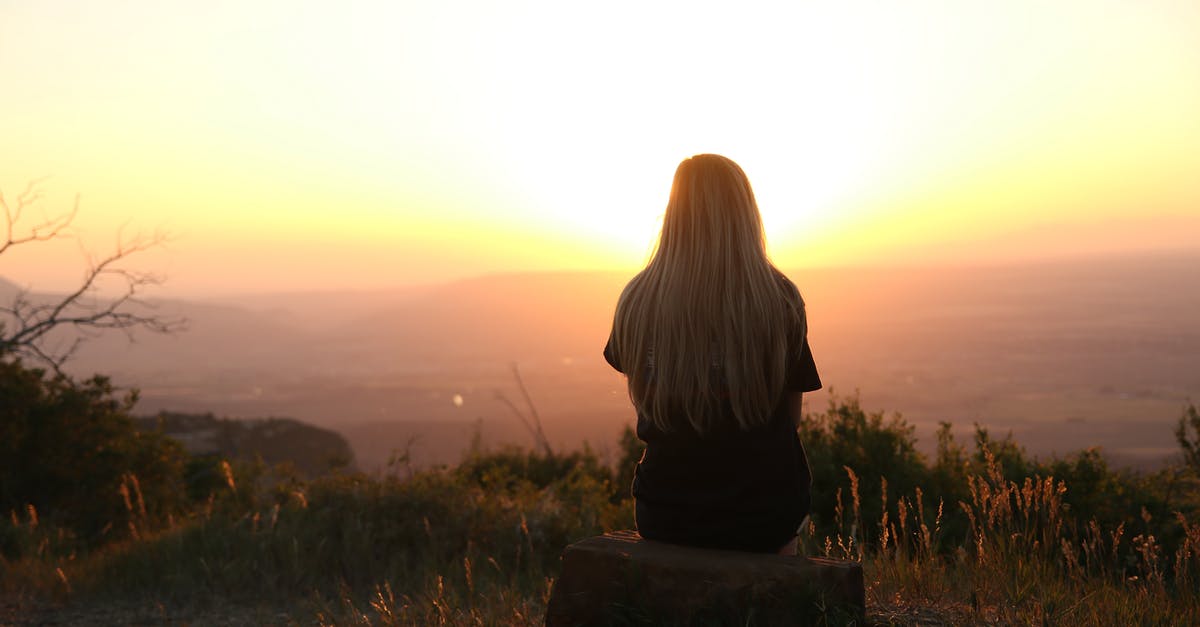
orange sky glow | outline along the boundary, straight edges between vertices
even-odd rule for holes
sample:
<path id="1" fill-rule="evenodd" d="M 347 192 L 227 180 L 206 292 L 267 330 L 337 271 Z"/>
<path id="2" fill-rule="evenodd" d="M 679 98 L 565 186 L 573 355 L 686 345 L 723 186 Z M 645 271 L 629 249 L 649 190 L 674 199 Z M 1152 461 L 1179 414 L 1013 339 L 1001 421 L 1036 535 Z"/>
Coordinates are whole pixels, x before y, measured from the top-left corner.
<path id="1" fill-rule="evenodd" d="M 421 283 L 493 272 L 566 269 L 632 270 L 643 264 L 655 238 L 675 164 L 695 152 L 719 152 L 741 162 L 757 192 L 773 256 L 781 267 L 885 263 L 973 263 L 1116 251 L 1197 248 L 1200 231 L 1200 3 L 1185 1 L 970 2 L 921 0 L 901 3 L 531 2 L 72 2 L 19 0 L 0 4 L 0 189 L 10 201 L 33 178 L 46 195 L 32 216 L 63 211 L 79 193 L 81 208 L 72 240 L 11 250 L 0 258 L 0 276 L 43 289 L 63 288 L 79 277 L 82 249 L 103 253 L 124 232 L 170 230 L 172 242 L 131 264 L 168 274 L 167 293 L 209 294 Z"/>

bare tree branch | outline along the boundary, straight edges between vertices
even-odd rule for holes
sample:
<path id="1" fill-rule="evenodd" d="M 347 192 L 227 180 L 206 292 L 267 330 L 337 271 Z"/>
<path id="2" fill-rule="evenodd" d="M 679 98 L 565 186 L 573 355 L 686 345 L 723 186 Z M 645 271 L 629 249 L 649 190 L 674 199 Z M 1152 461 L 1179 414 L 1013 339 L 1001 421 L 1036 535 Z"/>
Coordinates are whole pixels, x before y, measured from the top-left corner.
<path id="1" fill-rule="evenodd" d="M 66 230 L 74 220 L 78 212 L 80 198 L 76 195 L 72 208 L 69 212 L 47 217 L 43 217 L 43 221 L 30 227 L 23 236 L 18 236 L 16 232 L 17 225 L 23 213 L 41 200 L 42 195 L 38 185 L 41 179 L 30 182 L 27 186 L 17 197 L 15 206 L 10 206 L 1 192 L 0 195 L 0 207 L 3 211 L 4 225 L 4 236 L 0 243 L 0 255 L 13 246 L 36 241 L 47 241 L 65 235 Z"/>
<path id="2" fill-rule="evenodd" d="M 157 315 L 155 305 L 140 298 L 145 291 L 162 284 L 166 278 L 158 274 L 128 269 L 120 265 L 129 257 L 167 243 L 170 237 L 163 231 L 126 237 L 123 226 L 118 233 L 114 251 L 99 259 L 85 252 L 87 267 L 77 287 L 66 294 L 48 300 L 35 298 L 26 290 L 18 291 L 7 308 L 0 306 L 0 354 L 10 352 L 40 360 L 61 374 L 63 364 L 73 357 L 83 342 L 99 332 L 116 329 L 124 332 L 132 341 L 135 328 L 160 333 L 174 333 L 186 327 L 186 319 Z M 41 197 L 35 180 L 18 196 L 14 205 L 9 205 L 0 193 L 0 206 L 3 210 L 4 236 L 0 241 L 0 254 L 17 245 L 69 236 L 68 230 L 78 212 L 78 195 L 70 212 L 47 218 L 18 234 L 19 220 Z M 71 329 L 76 333 L 65 346 L 50 346 L 50 333 L 62 329 Z M 121 286 L 113 295 L 100 295 L 101 287 L 114 281 Z"/>
<path id="3" fill-rule="evenodd" d="M 510 400 L 500 391 L 496 391 L 495 398 L 509 407 L 529 432 L 536 445 L 541 448 L 548 457 L 553 457 L 553 450 L 543 430 L 539 415 L 520 374 L 516 363 L 512 363 L 511 368 L 515 379 L 525 401 L 530 415 L 528 417 Z"/>

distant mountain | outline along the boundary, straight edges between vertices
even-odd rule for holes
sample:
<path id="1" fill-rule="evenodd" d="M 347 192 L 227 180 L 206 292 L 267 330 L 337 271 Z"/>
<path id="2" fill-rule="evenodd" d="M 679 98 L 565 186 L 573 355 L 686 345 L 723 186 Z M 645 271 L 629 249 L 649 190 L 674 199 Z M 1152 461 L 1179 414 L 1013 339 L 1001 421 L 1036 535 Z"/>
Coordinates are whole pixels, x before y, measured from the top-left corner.
<path id="1" fill-rule="evenodd" d="M 187 414 L 163 412 L 157 416 L 138 418 L 136 422 L 140 429 L 158 431 L 182 443 L 187 451 L 194 456 L 211 456 L 225 459 L 252 462 L 260 460 L 270 465 L 289 464 L 299 472 L 310 477 L 317 476 L 338 468 L 352 467 L 354 455 L 346 439 L 337 433 L 288 418 L 271 418 L 252 420 L 233 420 L 218 418 L 211 414 Z"/>
<path id="2" fill-rule="evenodd" d="M 586 438 L 599 446 L 611 441 L 632 416 L 623 382 L 599 357 L 626 273 L 509 273 L 404 289 L 252 295 L 229 301 L 158 301 L 159 312 L 189 318 L 190 330 L 170 337 L 139 333 L 132 345 L 120 334 L 105 335 L 88 342 L 68 368 L 77 374 L 108 373 L 119 384 L 141 388 L 140 412 L 165 410 L 238 416 L 284 415 L 355 434 L 351 442 L 367 469 L 410 440 L 438 443 L 436 461 L 453 461 L 453 441 L 482 419 L 484 434 L 521 443 L 527 435 L 500 394 L 522 406 L 523 400 L 509 365 L 516 363 L 552 440 L 567 446 Z M 964 436 L 974 422 L 1014 432 L 1034 453 L 1049 454 L 1100 444 L 1130 460 L 1155 460 L 1174 451 L 1170 430 L 1186 398 L 1200 398 L 1200 251 L 1183 253 L 1094 257 L 1052 262 L 970 267 L 814 268 L 789 272 L 806 298 L 811 342 L 826 390 L 805 397 L 808 408 L 821 409 L 831 387 L 842 394 L 860 390 L 865 407 L 901 411 L 928 436 L 940 421 L 955 422 Z M 437 431 L 415 429 L 416 424 L 447 426 Z"/>
<path id="3" fill-rule="evenodd" d="M 3 277 L 0 277 L 0 302 L 8 302 L 15 293 L 20 289 L 18 285 L 7 280 Z"/>

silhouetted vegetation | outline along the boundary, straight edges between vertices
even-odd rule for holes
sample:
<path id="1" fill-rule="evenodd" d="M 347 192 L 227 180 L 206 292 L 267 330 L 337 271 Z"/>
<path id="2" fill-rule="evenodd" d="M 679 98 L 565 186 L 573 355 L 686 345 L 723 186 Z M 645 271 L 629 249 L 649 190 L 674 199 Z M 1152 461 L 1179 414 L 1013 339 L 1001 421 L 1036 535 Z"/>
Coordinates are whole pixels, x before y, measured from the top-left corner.
<path id="1" fill-rule="evenodd" d="M 131 393 L 119 397 L 108 379 L 99 376 L 78 383 L 60 374 L 48 375 L 42 370 L 25 367 L 19 359 L 0 359 L 0 509 L 9 515 L 9 524 L 0 524 L 0 553 L 9 558 L 50 551 L 64 554 L 138 535 L 139 526 L 160 526 L 189 508 L 183 493 L 186 455 L 179 443 L 164 436 L 139 430 L 127 413 L 137 398 Z M 21 530 L 54 530 L 34 536 Z"/>
<path id="2" fill-rule="evenodd" d="M 99 331 L 123 330 L 130 337 L 136 328 L 166 334 L 183 330 L 186 320 L 160 314 L 143 300 L 146 291 L 161 284 L 164 277 L 154 273 L 134 270 L 122 265 L 131 257 L 166 243 L 170 235 L 160 231 L 152 234 L 137 234 L 129 238 L 119 232 L 115 248 L 105 255 L 86 255 L 88 263 L 80 281 L 64 293 L 52 296 L 31 294 L 27 289 L 17 289 L 8 302 L 0 302 L 0 355 L 11 354 L 43 364 L 58 373 L 62 373 L 62 366 L 75 355 L 80 346 Z M 0 255 L 19 247 L 74 237 L 70 230 L 80 209 L 78 195 L 71 208 L 51 213 L 40 206 L 43 195 L 37 180 L 29 182 L 10 204 L 0 192 Z M 64 341 L 62 330 L 73 331 L 74 336 Z"/>
<path id="3" fill-rule="evenodd" d="M 582 537 L 634 525 L 628 482 L 642 445 L 628 428 L 620 435 L 618 467 L 609 467 L 589 448 L 568 453 L 471 446 L 457 466 L 369 475 L 343 469 L 312 477 L 258 461 L 195 458 L 161 434 L 137 430 L 127 414 L 130 398 L 119 398 L 103 378 L 78 383 L 25 368 L 16 360 L 2 362 L 0 420 L 3 452 L 0 592 L 60 602 L 204 607 L 214 603 L 273 607 L 302 622 L 365 624 L 528 624 L 540 620 L 563 546 Z M 1200 525 L 1195 522 L 1200 495 L 1196 470 L 1186 460 L 1194 407 L 1183 410 L 1180 463 L 1151 475 L 1111 469 L 1095 448 L 1052 460 L 1030 459 L 1011 437 L 997 438 L 977 426 L 967 447 L 943 424 L 933 460 L 916 450 L 913 429 L 902 417 L 864 411 L 855 398 L 835 398 L 824 411 L 807 415 L 801 426 L 816 483 L 813 522 L 800 537 L 808 553 L 863 561 L 867 572 L 869 613 L 877 621 L 1048 623 L 1188 623 L 1200 618 Z"/>
<path id="4" fill-rule="evenodd" d="M 1009 434 L 1000 440 L 978 425 L 974 427 L 972 452 L 954 439 L 948 422 L 940 426 L 936 459 L 928 460 L 917 451 L 913 428 L 897 415 L 885 419 L 882 413 L 866 413 L 855 398 L 833 399 L 825 412 L 805 415 L 800 428 L 815 479 L 814 518 L 818 535 L 830 535 L 840 529 L 837 518 L 848 512 L 852 504 L 847 500 L 852 488 L 860 495 L 861 538 L 877 538 L 884 503 L 906 495 L 915 495 L 919 487 L 930 505 L 940 500 L 948 510 L 942 524 L 946 540 L 951 546 L 964 540 L 968 521 L 958 504 L 970 500 L 972 477 L 984 477 L 994 469 L 1007 482 L 1054 478 L 1069 486 L 1062 499 L 1071 520 L 1081 525 L 1093 520 L 1106 527 L 1141 519 L 1146 514 L 1164 525 L 1147 530 L 1161 540 L 1178 537 L 1178 528 L 1172 521 L 1176 511 L 1191 516 L 1199 506 L 1194 485 L 1195 469 L 1177 466 L 1148 474 L 1110 468 L 1098 449 L 1091 448 L 1051 460 L 1030 459 Z M 1194 414 L 1195 407 L 1185 409 L 1185 418 Z"/>

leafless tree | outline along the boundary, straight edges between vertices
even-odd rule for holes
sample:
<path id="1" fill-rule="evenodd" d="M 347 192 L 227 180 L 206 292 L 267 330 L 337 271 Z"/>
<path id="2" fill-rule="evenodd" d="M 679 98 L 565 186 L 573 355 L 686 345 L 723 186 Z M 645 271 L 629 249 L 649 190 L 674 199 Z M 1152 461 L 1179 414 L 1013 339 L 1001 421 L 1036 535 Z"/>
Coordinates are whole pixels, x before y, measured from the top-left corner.
<path id="1" fill-rule="evenodd" d="M 41 361 L 59 373 L 85 340 L 107 330 L 119 330 L 131 337 L 135 329 L 143 329 L 160 333 L 171 333 L 184 329 L 185 319 L 159 315 L 153 304 L 141 299 L 145 291 L 161 284 L 165 278 L 158 274 L 128 269 L 122 265 L 131 256 L 166 243 L 169 237 L 163 231 L 126 236 L 122 228 L 113 251 L 101 257 L 85 252 L 86 270 L 77 286 L 64 295 L 36 296 L 27 289 L 19 289 L 7 305 L 0 305 L 0 355 L 8 353 Z M 0 192 L 0 256 L 18 246 L 72 237 L 70 228 L 79 211 L 78 195 L 69 210 L 51 215 L 43 213 L 29 227 L 22 224 L 22 218 L 27 220 L 42 199 L 39 181 L 33 181 L 10 203 Z M 114 292 L 101 295 L 101 286 L 114 282 L 120 287 Z M 70 331 L 65 336 L 55 331 Z"/>

